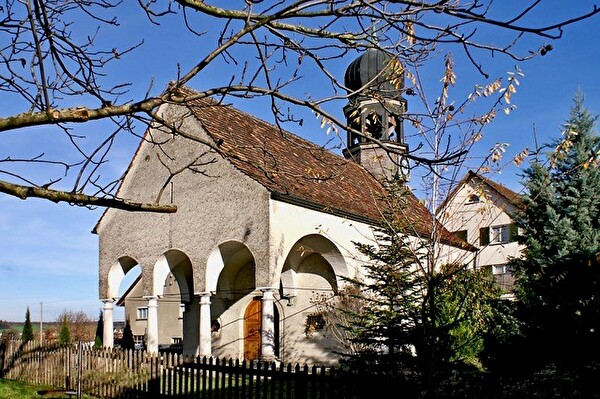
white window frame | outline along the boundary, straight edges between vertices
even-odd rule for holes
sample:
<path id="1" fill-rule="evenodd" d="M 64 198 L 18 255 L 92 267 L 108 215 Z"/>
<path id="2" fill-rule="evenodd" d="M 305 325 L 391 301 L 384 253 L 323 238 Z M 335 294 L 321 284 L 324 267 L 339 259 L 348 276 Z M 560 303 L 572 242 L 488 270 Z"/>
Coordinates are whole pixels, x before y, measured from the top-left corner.
<path id="1" fill-rule="evenodd" d="M 137 310 L 137 319 L 140 320 L 147 320 L 148 316 L 148 307 L 138 307 Z"/>
<path id="2" fill-rule="evenodd" d="M 511 265 L 507 264 L 498 264 L 496 265 L 492 265 L 492 273 L 493 275 L 497 275 L 512 274 L 513 270 Z"/>
<path id="3" fill-rule="evenodd" d="M 493 245 L 496 244 L 506 244 L 510 242 L 510 227 L 507 223 L 503 225 L 489 226 L 489 244 Z"/>

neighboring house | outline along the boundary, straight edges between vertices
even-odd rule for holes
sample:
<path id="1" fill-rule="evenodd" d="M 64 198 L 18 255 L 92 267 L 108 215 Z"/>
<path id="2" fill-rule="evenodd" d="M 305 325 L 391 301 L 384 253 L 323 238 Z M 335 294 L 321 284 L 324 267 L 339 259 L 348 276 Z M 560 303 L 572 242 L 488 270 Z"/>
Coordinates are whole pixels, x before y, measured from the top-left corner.
<path id="1" fill-rule="evenodd" d="M 184 354 L 331 364 L 336 362 L 339 343 L 323 331 L 324 323 L 315 301 L 334 297 L 344 286 L 345 278 L 361 277 L 362 259 L 353 243 L 374 241 L 373 227 L 380 223 L 386 189 L 379 179 L 396 173 L 406 147 L 402 129 L 402 115 L 405 105 L 398 89 L 378 78 L 389 60 L 383 53 L 368 51 L 351 64 L 346 74 L 346 86 L 353 92 L 367 83 L 377 83 L 378 101 L 366 94 L 353 97 L 345 110 L 349 125 L 395 149 L 391 160 L 381 147 L 349 132 L 346 159 L 232 107 L 198 95 L 186 88 L 179 94 L 194 99 L 185 106 L 168 104 L 157 111 L 161 118 L 172 122 L 187 138 L 163 128 L 150 128 L 131 162 L 117 195 L 141 202 L 155 201 L 175 203 L 179 210 L 171 215 L 107 209 L 93 231 L 99 235 L 99 293 L 104 305 L 105 345 L 112 346 L 113 304 L 124 304 L 135 335 L 144 340 L 150 352 L 180 340 Z M 441 227 L 418 199 L 409 194 L 404 219 L 417 246 L 416 236 L 429 236 L 434 225 L 441 235 L 441 263 L 472 257 L 472 248 Z M 136 265 L 141 266 L 141 276 L 121 299 L 118 293 L 124 275 Z M 205 142 L 219 150 L 209 153 Z"/>
<path id="2" fill-rule="evenodd" d="M 158 309 L 158 319 L 161 321 L 159 333 L 160 340 L 158 346 L 180 348 L 183 338 L 183 317 L 185 309 L 185 303 L 181 303 L 181 296 L 178 284 L 173 274 L 169 273 L 164 283 L 163 292 Z M 143 290 L 141 274 L 123 294 L 116 303 L 117 306 L 123 306 L 125 309 L 125 323 L 129 322 L 132 332 L 136 348 L 144 348 L 146 344 L 147 323 L 148 315 L 148 300 L 143 297 Z"/>
<path id="3" fill-rule="evenodd" d="M 520 257 L 523 246 L 517 243 L 518 229 L 514 222 L 515 213 L 524 206 L 521 196 L 503 185 L 493 181 L 480 174 L 469 171 L 456 185 L 445 200 L 438 208 L 436 214 L 438 219 L 444 226 L 458 237 L 479 248 L 477 256 L 477 268 L 487 268 L 494 275 L 504 292 L 506 297 L 510 298 L 514 280 L 510 263 L 511 258 Z"/>

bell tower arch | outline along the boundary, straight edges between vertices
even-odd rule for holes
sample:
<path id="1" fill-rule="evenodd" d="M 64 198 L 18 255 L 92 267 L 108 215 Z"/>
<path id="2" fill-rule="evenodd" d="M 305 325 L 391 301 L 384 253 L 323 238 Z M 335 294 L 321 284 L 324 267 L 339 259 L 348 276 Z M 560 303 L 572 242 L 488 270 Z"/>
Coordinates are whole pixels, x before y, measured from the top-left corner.
<path id="1" fill-rule="evenodd" d="M 349 97 L 349 103 L 343 108 L 347 123 L 347 146 L 343 151 L 345 157 L 359 163 L 382 181 L 388 181 L 397 176 L 407 180 L 409 172 L 408 157 L 408 146 L 405 142 L 403 121 L 407 105 L 406 101 L 401 95 L 404 88 L 404 70 L 400 62 L 381 50 L 371 48 L 353 61 L 348 67 L 345 74 L 345 84 Z"/>

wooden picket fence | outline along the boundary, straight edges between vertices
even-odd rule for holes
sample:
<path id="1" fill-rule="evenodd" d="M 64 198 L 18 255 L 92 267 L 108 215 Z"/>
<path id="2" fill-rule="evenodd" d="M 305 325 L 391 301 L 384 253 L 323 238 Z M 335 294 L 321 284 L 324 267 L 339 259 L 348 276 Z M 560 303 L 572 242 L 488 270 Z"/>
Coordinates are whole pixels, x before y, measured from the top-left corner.
<path id="1" fill-rule="evenodd" d="M 66 347 L 47 345 L 41 346 L 34 343 L 22 345 L 15 341 L 0 346 L 0 377 L 77 391 L 99 398 L 175 398 L 230 399 L 290 399 L 367 398 L 373 395 L 373 386 L 380 392 L 398 395 L 398 380 L 390 375 L 376 375 L 361 371 L 341 373 L 332 368 L 317 366 L 282 364 L 253 361 L 249 362 L 230 359 L 187 357 L 172 353 L 152 354 L 142 351 L 130 351 L 114 349 L 95 350 L 81 345 Z"/>

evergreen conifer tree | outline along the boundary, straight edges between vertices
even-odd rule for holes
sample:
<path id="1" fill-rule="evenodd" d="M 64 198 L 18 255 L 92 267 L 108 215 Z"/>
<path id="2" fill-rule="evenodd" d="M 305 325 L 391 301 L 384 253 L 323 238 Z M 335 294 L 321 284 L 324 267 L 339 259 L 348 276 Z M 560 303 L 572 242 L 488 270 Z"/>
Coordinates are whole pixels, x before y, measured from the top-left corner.
<path id="1" fill-rule="evenodd" d="M 104 330 L 103 321 L 103 315 L 102 311 L 100 311 L 96 329 L 95 337 L 94 342 L 94 349 L 101 349 L 103 346 L 103 328 Z"/>
<path id="2" fill-rule="evenodd" d="M 30 310 L 27 306 L 25 322 L 22 332 L 22 334 L 21 338 L 23 343 L 25 343 L 33 340 L 34 338 L 33 329 L 30 317 Z"/>
<path id="3" fill-rule="evenodd" d="M 483 348 L 484 334 L 491 328 L 490 324 L 494 315 L 493 301 L 499 298 L 500 292 L 490 275 L 469 270 L 465 264 L 440 265 L 430 268 L 435 241 L 427 237 L 415 238 L 413 229 L 402 215 L 408 212 L 407 203 L 408 188 L 399 180 L 388 184 L 388 192 L 385 198 L 386 208 L 381 210 L 385 221 L 374 231 L 375 243 L 355 243 L 356 247 L 369 260 L 364 266 L 366 274 L 352 281 L 357 288 L 355 297 L 364 304 L 351 310 L 347 329 L 359 352 L 350 357 L 353 363 L 371 368 L 380 367 L 385 371 L 398 370 L 415 370 L 426 376 L 428 386 L 435 374 L 448 369 L 449 363 L 479 365 L 478 356 Z"/>
<path id="4" fill-rule="evenodd" d="M 121 341 L 121 347 L 124 349 L 133 349 L 135 348 L 135 344 L 133 335 L 129 319 L 126 319 L 126 324 L 123 331 L 123 335 Z"/>
<path id="5" fill-rule="evenodd" d="M 527 191 L 526 206 L 518 221 L 524 232 L 520 240 L 526 245 L 523 260 L 516 261 L 517 283 L 517 294 L 524 307 L 523 322 L 526 327 L 527 343 L 524 347 L 536 351 L 527 357 L 544 361 L 552 361 L 570 359 L 582 359 L 600 354 L 597 343 L 600 338 L 600 244 L 600 169 L 598 163 L 600 156 L 600 138 L 593 133 L 596 119 L 584 106 L 583 94 L 577 93 L 569 118 L 565 124 L 564 139 L 553 146 L 555 150 L 545 159 L 536 159 L 526 171 L 525 184 Z"/>
<path id="6" fill-rule="evenodd" d="M 68 322 L 68 320 L 66 316 L 64 316 L 61 322 L 61 325 L 59 333 L 59 344 L 62 346 L 67 346 L 71 344 L 71 337 Z"/>

